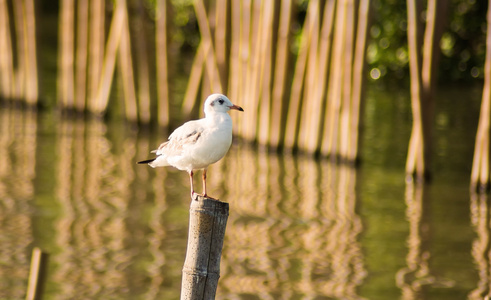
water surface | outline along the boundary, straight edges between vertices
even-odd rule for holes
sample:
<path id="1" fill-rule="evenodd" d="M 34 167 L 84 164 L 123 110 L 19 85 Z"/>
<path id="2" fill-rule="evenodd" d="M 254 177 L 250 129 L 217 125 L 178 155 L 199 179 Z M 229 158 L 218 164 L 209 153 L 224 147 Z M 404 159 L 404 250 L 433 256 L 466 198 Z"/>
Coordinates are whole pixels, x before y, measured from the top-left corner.
<path id="1" fill-rule="evenodd" d="M 480 299 L 488 291 L 489 255 L 489 203 L 486 197 L 470 196 L 468 186 L 480 97 L 479 89 L 453 88 L 440 91 L 437 105 L 432 184 L 405 183 L 404 166 L 410 131 L 411 117 L 407 92 L 371 90 L 365 104 L 361 144 L 362 164 L 357 168 L 335 164 L 326 159 L 315 159 L 306 155 L 276 154 L 258 150 L 238 139 L 224 160 L 210 167 L 208 180 L 210 194 L 230 203 L 230 213 L 223 252 L 217 299 Z M 150 156 L 149 152 L 166 138 L 166 134 L 139 130 L 121 122 L 103 122 L 99 120 L 66 118 L 54 112 L 33 113 L 6 106 L 0 110 L 0 255 L 0 299 L 20 299 L 25 296 L 31 251 L 36 245 L 50 255 L 43 299 L 179 299 L 181 275 L 186 250 L 189 202 L 189 184 L 187 174 L 171 168 L 154 169 L 134 163 Z M 195 182 L 198 191 L 201 187 L 198 173 Z"/>

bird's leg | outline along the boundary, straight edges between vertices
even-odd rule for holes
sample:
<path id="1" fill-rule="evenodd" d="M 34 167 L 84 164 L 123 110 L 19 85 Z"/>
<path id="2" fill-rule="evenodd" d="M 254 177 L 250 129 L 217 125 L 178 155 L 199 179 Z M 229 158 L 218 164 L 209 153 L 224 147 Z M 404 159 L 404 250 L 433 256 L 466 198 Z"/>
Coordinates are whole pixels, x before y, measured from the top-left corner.
<path id="1" fill-rule="evenodd" d="M 206 169 L 207 168 L 203 169 L 202 175 L 203 185 L 203 196 L 206 197 L 207 197 L 206 182 Z"/>
<path id="2" fill-rule="evenodd" d="M 190 180 L 191 192 L 191 198 L 193 198 L 194 193 L 193 178 L 193 172 L 192 169 L 189 173 Z"/>

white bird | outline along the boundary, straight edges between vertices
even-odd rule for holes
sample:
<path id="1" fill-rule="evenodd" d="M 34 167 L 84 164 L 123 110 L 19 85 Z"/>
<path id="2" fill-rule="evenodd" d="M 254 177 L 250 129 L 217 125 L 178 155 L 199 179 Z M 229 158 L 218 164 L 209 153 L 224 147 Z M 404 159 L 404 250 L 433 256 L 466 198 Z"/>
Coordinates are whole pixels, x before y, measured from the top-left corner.
<path id="1" fill-rule="evenodd" d="M 204 106 L 205 118 L 200 119 L 187 122 L 180 126 L 169 136 L 168 141 L 161 144 L 158 149 L 151 152 L 157 155 L 155 158 L 138 162 L 138 164 L 147 164 L 154 168 L 157 167 L 172 166 L 180 170 L 187 171 L 190 177 L 191 191 L 191 199 L 194 194 L 193 179 L 193 171 L 202 169 L 203 191 L 203 196 L 207 197 L 206 182 L 206 172 L 209 165 L 215 163 L 225 156 L 231 146 L 232 140 L 232 120 L 230 116 L 227 112 L 232 109 L 243 111 L 241 107 L 234 104 L 224 95 L 220 94 L 212 94 L 206 100 Z"/>

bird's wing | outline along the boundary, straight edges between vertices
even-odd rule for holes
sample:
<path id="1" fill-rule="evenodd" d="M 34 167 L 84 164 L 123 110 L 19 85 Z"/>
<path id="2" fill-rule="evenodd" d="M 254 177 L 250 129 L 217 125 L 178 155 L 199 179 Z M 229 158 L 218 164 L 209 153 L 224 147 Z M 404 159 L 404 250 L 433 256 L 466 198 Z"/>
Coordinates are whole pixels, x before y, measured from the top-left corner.
<path id="1" fill-rule="evenodd" d="M 188 146 L 196 143 L 202 134 L 205 128 L 201 124 L 200 120 L 196 120 L 187 122 L 176 129 L 169 137 L 169 141 L 163 143 L 159 146 L 157 150 L 152 151 L 152 153 L 156 153 L 158 155 L 166 154 L 167 155 L 179 155 L 183 149 L 184 149 Z"/>

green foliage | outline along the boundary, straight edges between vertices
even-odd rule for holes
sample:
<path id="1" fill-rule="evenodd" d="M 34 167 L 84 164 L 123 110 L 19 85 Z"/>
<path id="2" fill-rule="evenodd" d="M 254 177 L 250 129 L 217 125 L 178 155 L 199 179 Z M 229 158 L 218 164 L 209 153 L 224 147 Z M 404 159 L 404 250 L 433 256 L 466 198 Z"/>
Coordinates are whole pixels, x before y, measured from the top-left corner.
<path id="1" fill-rule="evenodd" d="M 439 46 L 442 54 L 440 60 L 438 72 L 439 82 L 471 81 L 483 77 L 483 70 L 485 55 L 486 8 L 485 1 L 467 0 L 452 0 L 448 5 L 448 15 L 445 21 L 444 32 Z M 369 30 L 369 41 L 367 49 L 367 61 L 372 79 L 384 78 L 388 80 L 408 80 L 409 69 L 408 65 L 406 1 L 393 0 L 372 0 L 372 24 Z M 424 23 L 425 10 L 420 17 L 421 22 Z M 426 1 L 422 7 L 426 9 Z"/>

